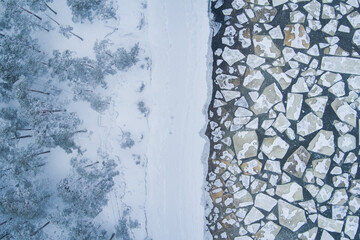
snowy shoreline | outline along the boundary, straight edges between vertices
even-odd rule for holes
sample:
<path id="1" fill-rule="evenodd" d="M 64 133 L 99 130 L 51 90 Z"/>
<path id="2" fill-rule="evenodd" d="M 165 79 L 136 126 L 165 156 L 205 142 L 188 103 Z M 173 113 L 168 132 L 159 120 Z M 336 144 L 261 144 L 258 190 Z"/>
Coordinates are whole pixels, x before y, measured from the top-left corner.
<path id="1" fill-rule="evenodd" d="M 207 122 L 204 107 L 209 101 L 208 62 L 207 57 L 209 49 L 206 44 L 209 40 L 208 1 L 188 1 L 168 4 L 160 1 L 149 2 L 148 6 L 149 38 L 153 64 L 151 86 L 152 99 L 149 120 L 150 135 L 148 149 L 148 191 L 147 208 L 149 236 L 155 239 L 204 239 L 205 223 L 203 193 L 205 174 L 203 156 L 206 152 L 206 142 L 204 132 L 204 128 Z"/>

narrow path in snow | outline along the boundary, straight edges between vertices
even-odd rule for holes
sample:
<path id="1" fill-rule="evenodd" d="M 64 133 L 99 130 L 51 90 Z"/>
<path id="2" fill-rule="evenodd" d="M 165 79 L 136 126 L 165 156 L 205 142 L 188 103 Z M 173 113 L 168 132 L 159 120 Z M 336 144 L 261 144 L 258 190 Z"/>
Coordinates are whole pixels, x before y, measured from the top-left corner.
<path id="1" fill-rule="evenodd" d="M 205 143 L 205 139 L 199 133 L 206 123 L 206 119 L 202 112 L 206 102 L 208 92 L 206 79 L 209 30 L 208 11 L 208 0 L 196 1 L 191 0 L 173 1 L 149 0 L 148 5 L 149 38 L 152 58 L 152 81 L 150 86 L 152 94 L 151 112 L 149 119 L 150 133 L 148 151 L 148 189 L 147 210 L 149 235 L 155 240 L 202 240 L 204 233 L 204 212 L 202 202 L 202 189 L 204 181 L 204 169 L 201 159 Z"/>

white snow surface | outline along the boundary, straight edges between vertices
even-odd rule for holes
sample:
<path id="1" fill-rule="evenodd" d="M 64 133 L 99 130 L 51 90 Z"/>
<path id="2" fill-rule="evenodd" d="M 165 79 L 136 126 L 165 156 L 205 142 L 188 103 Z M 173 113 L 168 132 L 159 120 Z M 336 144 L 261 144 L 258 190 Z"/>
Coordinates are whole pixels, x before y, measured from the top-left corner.
<path id="1" fill-rule="evenodd" d="M 209 49 L 208 41 L 210 32 L 208 14 L 208 0 L 195 1 L 191 0 L 173 1 L 148 0 L 148 29 L 152 63 L 152 77 L 150 87 L 151 101 L 150 99 L 151 112 L 149 116 L 149 140 L 147 154 L 148 159 L 147 182 L 147 198 L 146 207 L 149 236 L 155 240 L 193 240 L 200 240 L 204 238 L 205 225 L 203 191 L 205 175 L 203 152 L 207 142 L 204 136 L 206 122 L 205 111 L 210 89 L 208 76 L 209 62 L 207 56 Z"/>

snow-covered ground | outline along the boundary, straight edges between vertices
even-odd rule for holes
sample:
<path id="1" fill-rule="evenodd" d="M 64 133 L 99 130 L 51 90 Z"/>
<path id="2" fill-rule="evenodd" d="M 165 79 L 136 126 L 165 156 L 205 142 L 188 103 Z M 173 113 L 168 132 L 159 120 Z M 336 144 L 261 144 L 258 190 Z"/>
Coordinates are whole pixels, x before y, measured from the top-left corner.
<path id="1" fill-rule="evenodd" d="M 203 239 L 205 222 L 203 201 L 204 165 L 201 159 L 206 141 L 204 137 L 204 130 L 206 123 L 205 107 L 209 90 L 207 79 L 208 62 L 207 58 L 209 33 L 208 0 L 195 1 L 191 0 L 173 1 L 149 0 L 148 5 L 148 29 L 152 63 L 152 77 L 150 87 L 151 96 L 149 122 L 150 133 L 147 154 L 148 158 L 147 187 L 147 201 L 146 205 L 149 236 L 156 240 L 193 240 Z"/>
<path id="2" fill-rule="evenodd" d="M 131 229 L 130 238 L 135 239 L 172 240 L 200 240 L 204 238 L 205 222 L 203 189 L 205 181 L 207 152 L 205 146 L 207 141 L 204 135 L 207 119 L 206 114 L 209 100 L 211 81 L 208 77 L 210 67 L 208 58 L 209 40 L 208 0 L 195 1 L 191 0 L 175 1 L 149 0 L 148 2 L 141 0 L 128 1 L 118 0 L 118 20 L 100 21 L 77 23 L 71 22 L 71 13 L 64 2 L 56 1 L 50 5 L 59 12 L 52 17 L 64 25 L 74 26 L 74 32 L 84 38 L 84 42 L 74 37 L 67 39 L 56 31 L 39 33 L 40 44 L 49 54 L 55 49 L 62 51 L 69 49 L 78 57 L 87 56 L 94 59 L 93 45 L 96 41 L 106 39 L 114 43 L 114 48 L 122 47 L 129 49 L 138 41 L 140 48 L 139 62 L 127 71 L 106 78 L 108 89 L 98 89 L 102 96 L 110 97 L 109 108 L 102 113 L 94 112 L 86 102 L 71 102 L 73 94 L 67 86 L 59 84 L 58 88 L 63 90 L 62 97 L 71 103 L 68 110 L 76 112 L 83 121 L 83 126 L 88 132 L 77 136 L 76 141 L 85 151 L 84 156 L 97 160 L 99 151 L 116 160 L 120 174 L 115 179 L 115 186 L 108 196 L 109 202 L 95 220 L 111 234 L 115 231 L 114 227 L 124 215 L 124 211 L 130 209 L 128 218 L 141 224 L 138 228 Z M 56 189 L 56 184 L 71 172 L 70 160 L 72 156 L 57 148 L 52 151 L 46 170 L 51 179 L 52 188 Z M 127 131 L 135 145 L 128 147 L 121 147 Z M 143 103 L 144 109 L 149 109 L 148 115 L 139 109 L 139 103 Z M 52 235 L 53 228 L 48 227 L 47 232 Z"/>
<path id="3" fill-rule="evenodd" d="M 149 131 L 146 115 L 139 110 L 138 103 L 143 102 L 145 108 L 148 108 L 150 73 L 150 65 L 148 61 L 150 57 L 147 35 L 145 19 L 146 6 L 145 1 L 139 0 L 130 1 L 118 0 L 118 19 L 105 22 L 97 20 L 92 23 L 72 23 L 71 18 L 71 13 L 64 3 L 59 1 L 51 5 L 55 9 L 61 9 L 54 18 L 62 24 L 67 24 L 74 27 L 74 32 L 83 37 L 84 42 L 74 37 L 67 39 L 55 31 L 38 35 L 42 45 L 50 53 L 54 48 L 63 51 L 67 49 L 75 52 L 76 56 L 94 58 L 93 46 L 96 41 L 106 39 L 114 43 L 114 50 L 118 47 L 131 48 L 135 43 L 139 43 L 140 51 L 138 63 L 126 72 L 119 72 L 115 75 L 106 77 L 107 89 L 98 89 L 104 97 L 110 97 L 109 108 L 101 114 L 89 108 L 89 104 L 84 102 L 77 102 L 71 103 L 69 111 L 75 111 L 83 121 L 83 128 L 88 130 L 88 134 L 77 135 L 77 143 L 86 149 L 85 156 L 94 159 L 98 158 L 98 150 L 107 154 L 117 162 L 120 174 L 115 177 L 115 185 L 113 189 L 108 195 L 108 204 L 95 219 L 110 233 L 115 232 L 114 227 L 124 215 L 124 211 L 130 208 L 129 215 L 125 217 L 141 224 L 138 228 L 130 229 L 130 238 L 135 239 L 147 239 L 145 204 L 146 198 L 146 171 L 147 159 L 146 154 Z M 52 152 L 47 169 L 55 188 L 57 183 L 71 171 L 69 164 L 71 157 L 62 150 L 58 148 Z M 134 142 L 134 146 L 124 147 L 120 146 L 124 140 L 124 133 L 131 133 L 130 137 Z M 64 91 L 64 97 L 72 99 L 72 93 Z"/>

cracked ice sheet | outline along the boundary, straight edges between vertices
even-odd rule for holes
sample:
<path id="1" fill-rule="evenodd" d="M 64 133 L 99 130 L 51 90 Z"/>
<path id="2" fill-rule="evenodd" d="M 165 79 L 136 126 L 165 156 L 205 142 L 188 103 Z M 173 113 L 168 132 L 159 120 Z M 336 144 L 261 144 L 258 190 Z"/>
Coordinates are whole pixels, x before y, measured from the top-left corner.
<path id="1" fill-rule="evenodd" d="M 207 43 L 210 35 L 207 8 L 207 1 L 160 1 L 150 0 L 148 4 L 149 22 L 149 37 L 153 63 L 151 88 L 152 94 L 152 109 L 149 118 L 150 135 L 148 149 L 148 193 L 147 206 L 149 235 L 155 240 L 163 240 L 204 239 L 204 207 L 201 202 L 204 179 L 204 169 L 201 161 L 203 150 L 205 146 L 205 139 L 199 134 L 206 124 L 206 118 L 202 112 L 208 96 L 207 87 L 207 57 L 208 47 Z"/>

